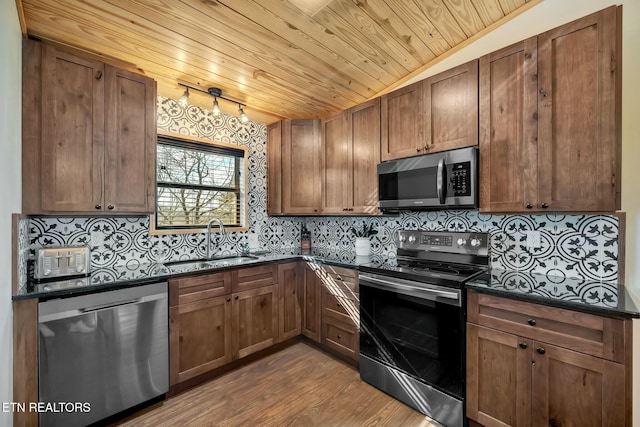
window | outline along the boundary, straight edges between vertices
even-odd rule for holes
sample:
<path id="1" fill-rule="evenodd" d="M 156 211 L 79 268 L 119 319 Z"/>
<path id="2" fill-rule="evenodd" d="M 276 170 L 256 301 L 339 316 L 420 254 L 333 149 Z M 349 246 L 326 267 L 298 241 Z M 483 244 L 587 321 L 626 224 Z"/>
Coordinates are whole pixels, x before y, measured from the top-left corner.
<path id="1" fill-rule="evenodd" d="M 157 184 L 155 226 L 155 230 L 172 229 L 201 229 L 206 227 L 211 218 L 220 218 L 226 227 L 243 227 L 245 216 L 245 176 L 246 148 L 210 142 L 196 142 L 166 135 L 159 135 L 157 147 Z"/>

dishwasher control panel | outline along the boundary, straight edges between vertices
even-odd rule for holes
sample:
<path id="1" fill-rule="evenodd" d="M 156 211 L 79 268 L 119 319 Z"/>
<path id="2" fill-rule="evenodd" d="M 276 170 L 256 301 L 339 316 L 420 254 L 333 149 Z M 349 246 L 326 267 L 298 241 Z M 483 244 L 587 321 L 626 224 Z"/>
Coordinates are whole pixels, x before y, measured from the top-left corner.
<path id="1" fill-rule="evenodd" d="M 36 260 L 34 276 L 37 279 L 44 279 L 82 275 L 88 275 L 90 272 L 90 249 L 86 246 L 75 246 L 71 247 L 45 247 L 36 249 Z"/>

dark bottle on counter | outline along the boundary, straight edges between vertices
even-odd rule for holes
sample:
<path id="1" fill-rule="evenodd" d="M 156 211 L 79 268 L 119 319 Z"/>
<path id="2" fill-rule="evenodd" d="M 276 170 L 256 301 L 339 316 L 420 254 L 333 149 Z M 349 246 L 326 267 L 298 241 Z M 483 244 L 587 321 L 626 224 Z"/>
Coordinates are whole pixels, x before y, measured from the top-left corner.
<path id="1" fill-rule="evenodd" d="M 308 253 L 310 252 L 311 248 L 311 236 L 310 232 L 306 227 L 306 225 L 302 225 L 301 236 L 301 250 L 303 254 Z"/>

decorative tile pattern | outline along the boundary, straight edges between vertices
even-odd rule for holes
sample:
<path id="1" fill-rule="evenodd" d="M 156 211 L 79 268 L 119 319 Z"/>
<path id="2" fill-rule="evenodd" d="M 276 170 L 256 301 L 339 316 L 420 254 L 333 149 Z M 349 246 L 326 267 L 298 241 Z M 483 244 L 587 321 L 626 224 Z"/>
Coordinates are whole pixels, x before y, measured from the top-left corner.
<path id="1" fill-rule="evenodd" d="M 27 261 L 29 257 L 29 221 L 27 218 L 19 219 L 17 232 L 18 238 L 18 247 L 17 249 L 18 253 L 17 260 L 18 264 L 17 268 L 18 278 L 18 293 L 23 293 L 26 289 L 28 277 L 27 266 Z"/>
<path id="2" fill-rule="evenodd" d="M 210 111 L 194 106 L 182 107 L 174 100 L 158 97 L 158 129 L 245 146 L 249 148 L 248 205 L 249 232 L 230 232 L 221 237 L 216 233 L 213 239 L 217 254 L 224 255 L 240 252 L 241 245 L 248 243 L 250 235 L 257 235 L 261 248 L 274 251 L 293 250 L 299 247 L 300 230 L 304 222 L 311 232 L 313 248 L 330 253 L 337 259 L 349 260 L 353 258 L 354 240 L 350 227 L 372 224 L 379 233 L 371 238 L 372 257 L 377 263 L 395 257 L 396 247 L 395 236 L 398 229 L 448 230 L 488 232 L 491 236 L 491 266 L 496 268 L 594 280 L 617 281 L 618 233 L 618 219 L 612 216 L 564 215 L 486 215 L 473 210 L 416 212 L 404 212 L 396 216 L 360 217 L 269 217 L 266 212 L 266 126 L 256 123 L 241 124 L 236 117 L 223 115 L 215 119 Z M 205 233 L 186 235 L 148 235 L 149 217 L 68 218 L 32 218 L 28 227 L 28 240 L 31 251 L 42 245 L 96 244 L 92 246 L 92 269 L 103 269 L 132 262 L 149 263 L 205 257 Z M 539 230 L 541 235 L 541 248 L 527 248 L 526 231 Z"/>

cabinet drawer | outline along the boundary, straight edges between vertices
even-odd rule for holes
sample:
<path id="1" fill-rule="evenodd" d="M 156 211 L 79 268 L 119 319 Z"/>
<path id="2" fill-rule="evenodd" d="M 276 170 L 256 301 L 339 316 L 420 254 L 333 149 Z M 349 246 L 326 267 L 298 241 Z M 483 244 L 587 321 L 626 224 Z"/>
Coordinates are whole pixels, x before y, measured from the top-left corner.
<path id="1" fill-rule="evenodd" d="M 208 274 L 179 278 L 170 280 L 170 306 L 180 305 L 208 298 L 217 297 L 231 293 L 231 273 L 227 271 Z"/>
<path id="2" fill-rule="evenodd" d="M 357 330 L 353 325 L 328 317 L 323 319 L 322 324 L 322 343 L 332 349 L 357 361 L 359 357 L 359 335 Z"/>
<path id="3" fill-rule="evenodd" d="M 359 301 L 333 295 L 325 288 L 323 292 L 323 316 L 328 316 L 355 326 L 356 328 L 359 323 Z"/>
<path id="4" fill-rule="evenodd" d="M 277 275 L 277 264 L 267 264 L 258 266 L 233 270 L 233 283 L 232 288 L 233 292 L 237 292 L 275 284 L 278 282 Z"/>
<path id="5" fill-rule="evenodd" d="M 327 275 L 323 280 L 325 288 L 334 295 L 341 297 L 349 298 L 354 300 L 358 300 L 359 287 L 358 284 L 358 274 L 357 270 L 331 266 L 327 266 L 326 269 Z"/>
<path id="6" fill-rule="evenodd" d="M 519 336 L 556 345 L 576 351 L 619 362 L 624 362 L 624 322 L 620 320 L 564 309 L 508 299 L 474 292 L 468 292 L 468 321 L 477 324 L 515 334 Z"/>

